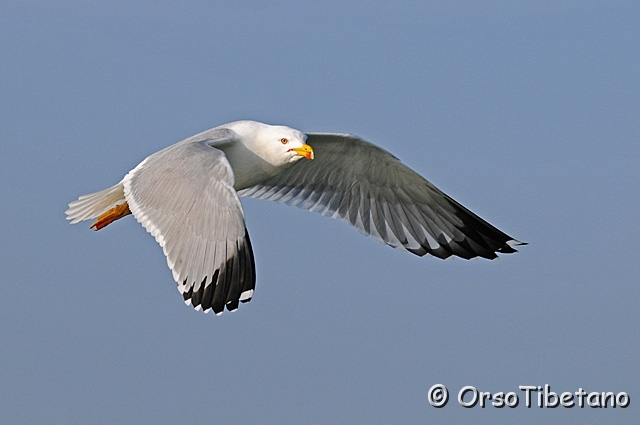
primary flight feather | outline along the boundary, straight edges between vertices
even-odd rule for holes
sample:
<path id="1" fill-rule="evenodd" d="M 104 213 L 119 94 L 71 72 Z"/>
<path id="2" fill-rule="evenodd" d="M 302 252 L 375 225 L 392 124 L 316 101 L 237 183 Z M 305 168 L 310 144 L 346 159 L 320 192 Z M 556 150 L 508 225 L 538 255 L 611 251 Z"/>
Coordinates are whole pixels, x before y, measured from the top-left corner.
<path id="1" fill-rule="evenodd" d="M 404 249 L 421 256 L 430 254 L 443 259 L 453 255 L 467 259 L 478 257 L 493 259 L 500 253 L 516 252 L 512 246 L 522 244 L 485 221 L 449 197 L 386 151 L 353 135 L 345 134 L 305 133 L 285 126 L 273 126 L 252 121 L 237 121 L 199 133 L 149 156 L 130 172 L 116 185 L 102 191 L 82 196 L 68 205 L 67 219 L 74 223 L 89 219 L 98 219 L 91 227 L 98 230 L 131 213 L 153 236 L 162 248 L 184 301 L 196 308 L 221 314 L 225 307 L 231 311 L 252 298 L 256 278 L 254 257 L 239 196 L 271 200 L 296 206 L 346 221 L 361 232 L 395 248 Z"/>

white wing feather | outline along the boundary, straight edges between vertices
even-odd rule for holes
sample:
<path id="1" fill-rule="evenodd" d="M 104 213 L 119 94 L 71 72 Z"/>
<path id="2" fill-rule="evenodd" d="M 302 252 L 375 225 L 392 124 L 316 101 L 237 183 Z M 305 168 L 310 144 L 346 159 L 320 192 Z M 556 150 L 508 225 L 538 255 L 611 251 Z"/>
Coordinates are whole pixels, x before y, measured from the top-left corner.
<path id="1" fill-rule="evenodd" d="M 255 287 L 255 267 L 249 237 L 245 227 L 242 207 L 233 186 L 233 172 L 223 152 L 202 141 L 190 141 L 176 144 L 150 156 L 123 178 L 124 195 L 134 216 L 156 240 L 162 248 L 179 289 L 187 303 L 191 303 L 194 307 L 221 313 L 225 305 L 230 310 L 236 309 L 239 301 L 248 301 L 248 296 Z"/>
<path id="2" fill-rule="evenodd" d="M 279 174 L 257 185 L 239 192 L 243 196 L 275 201 L 317 212 L 323 215 L 344 220 L 362 233 L 395 248 L 404 249 L 418 255 L 430 254 L 442 258 L 456 255 L 465 258 L 482 257 L 492 259 L 497 257 L 496 252 L 508 253 L 516 251 L 510 246 L 520 243 L 488 223 L 445 194 L 428 181 L 404 165 L 390 153 L 353 135 L 309 133 L 307 143 L 314 149 L 315 159 L 311 161 L 301 161 Z"/>

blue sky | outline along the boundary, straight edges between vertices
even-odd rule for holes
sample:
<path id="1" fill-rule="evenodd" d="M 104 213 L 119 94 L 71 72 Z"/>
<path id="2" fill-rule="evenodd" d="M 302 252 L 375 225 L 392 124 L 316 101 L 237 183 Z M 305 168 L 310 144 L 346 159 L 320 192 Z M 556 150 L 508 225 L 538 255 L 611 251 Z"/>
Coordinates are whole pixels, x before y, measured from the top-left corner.
<path id="1" fill-rule="evenodd" d="M 640 123 L 640 6 L 633 2 L 402 2 L 253 2 L 25 2 L 7 1 L 0 4 L 0 159 L 1 197 L 0 254 L 4 292 L 0 299 L 0 423 L 170 424 L 184 422 L 287 424 L 499 422 L 632 423 L 638 416 L 639 301 Z M 110 186 L 151 153 L 205 129 L 238 119 L 253 119 L 310 131 L 351 132 L 384 147 L 461 203 L 528 246 L 497 261 L 421 258 L 380 245 L 339 222 L 294 208 L 251 199 L 243 203 L 256 257 L 258 277 L 255 298 L 232 314 L 204 315 L 184 306 L 158 244 L 130 216 L 97 233 L 84 224 L 70 226 L 63 217 L 66 204 L 80 195 Z M 628 392 L 632 403 L 627 409 L 527 409 L 519 385 L 548 385 L 553 391 Z M 518 408 L 461 408 L 455 397 L 465 384 L 489 392 L 518 392 Z M 426 399 L 430 386 L 446 384 L 452 400 L 442 409 L 433 408 Z"/>

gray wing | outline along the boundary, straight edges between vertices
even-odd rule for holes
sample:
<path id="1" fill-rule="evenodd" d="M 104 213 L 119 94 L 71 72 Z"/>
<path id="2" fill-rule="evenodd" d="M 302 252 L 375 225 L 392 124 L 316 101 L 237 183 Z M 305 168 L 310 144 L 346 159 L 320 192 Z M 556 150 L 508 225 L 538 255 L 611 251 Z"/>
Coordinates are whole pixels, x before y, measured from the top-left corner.
<path id="1" fill-rule="evenodd" d="M 236 310 L 239 301 L 249 302 L 255 287 L 255 264 L 249 236 L 245 227 L 242 208 L 234 187 L 234 177 L 231 167 L 223 152 L 210 146 L 204 141 L 191 141 L 176 144 L 154 154 L 147 158 L 123 179 L 124 193 L 130 209 L 135 218 L 153 235 L 164 251 L 170 268 L 186 303 L 206 312 L 211 308 L 217 314 L 221 313 L 226 305 L 227 310 Z"/>
<path id="2" fill-rule="evenodd" d="M 515 252 L 511 245 L 522 244 L 494 227 L 448 196 L 386 151 L 353 135 L 309 133 L 307 142 L 314 150 L 315 159 L 311 161 L 299 161 L 285 171 L 258 185 L 239 192 L 241 196 L 277 201 L 343 220 L 363 233 L 396 248 L 403 248 L 417 255 L 430 254 L 443 259 L 453 255 L 465 258 L 482 257 L 492 259 L 497 257 L 496 252 L 507 253 Z"/>

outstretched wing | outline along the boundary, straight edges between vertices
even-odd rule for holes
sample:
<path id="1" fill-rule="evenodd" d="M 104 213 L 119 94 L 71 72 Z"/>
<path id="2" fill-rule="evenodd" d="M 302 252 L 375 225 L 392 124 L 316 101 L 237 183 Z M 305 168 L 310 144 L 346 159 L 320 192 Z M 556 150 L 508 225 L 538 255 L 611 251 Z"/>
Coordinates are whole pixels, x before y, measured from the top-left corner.
<path id="1" fill-rule="evenodd" d="M 283 172 L 255 186 L 239 192 L 241 196 L 277 201 L 344 220 L 363 233 L 396 248 L 403 248 L 417 255 L 431 254 L 440 258 L 446 258 L 453 255 L 469 259 L 479 256 L 490 259 L 497 258 L 496 252 L 507 253 L 515 252 L 511 245 L 522 244 L 494 227 L 445 194 L 424 178 L 403 164 L 388 152 L 353 135 L 310 133 L 306 142 L 314 149 L 315 157 L 314 161 L 299 161 Z"/>
<path id="2" fill-rule="evenodd" d="M 150 156 L 123 178 L 124 194 L 133 215 L 155 238 L 163 250 L 170 268 L 186 303 L 206 312 L 211 308 L 217 314 L 221 313 L 226 305 L 227 310 L 236 310 L 239 301 L 247 302 L 251 299 L 255 285 L 255 264 L 249 236 L 245 227 L 242 207 L 233 186 L 234 178 L 232 169 L 224 153 L 203 141 L 185 141 L 169 147 Z"/>

